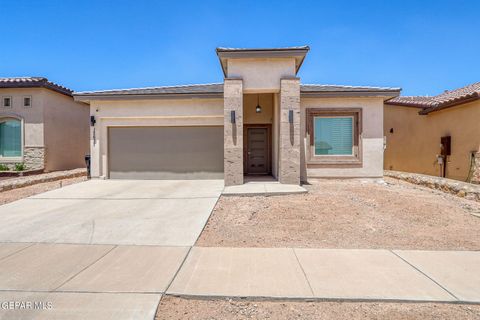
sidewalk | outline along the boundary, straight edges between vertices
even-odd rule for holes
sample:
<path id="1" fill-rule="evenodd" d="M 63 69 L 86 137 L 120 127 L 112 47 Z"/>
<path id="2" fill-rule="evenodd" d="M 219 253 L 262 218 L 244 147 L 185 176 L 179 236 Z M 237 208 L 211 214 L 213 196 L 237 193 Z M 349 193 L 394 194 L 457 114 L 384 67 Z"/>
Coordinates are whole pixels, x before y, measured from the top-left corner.
<path id="1" fill-rule="evenodd" d="M 480 303 L 480 252 L 464 251 L 351 250 L 339 249 L 243 248 L 221 248 L 193 247 L 186 260 L 166 293 L 174 295 L 214 297 L 247 297 L 340 300 L 369 300 L 459 302 Z"/>

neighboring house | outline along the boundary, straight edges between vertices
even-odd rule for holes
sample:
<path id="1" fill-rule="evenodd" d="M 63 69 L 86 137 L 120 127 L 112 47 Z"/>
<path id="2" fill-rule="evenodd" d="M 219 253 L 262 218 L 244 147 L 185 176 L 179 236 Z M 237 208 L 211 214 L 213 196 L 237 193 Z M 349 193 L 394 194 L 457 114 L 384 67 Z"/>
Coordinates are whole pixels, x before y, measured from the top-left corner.
<path id="1" fill-rule="evenodd" d="M 441 176 L 458 180 L 480 183 L 480 81 L 459 89 L 448 91 L 433 97 L 398 97 L 385 102 L 385 111 L 384 130 L 387 141 L 385 155 L 385 169 L 395 170 Z"/>
<path id="2" fill-rule="evenodd" d="M 24 163 L 28 170 L 40 170 L 51 171 L 85 167 L 84 157 L 89 151 L 88 137 L 89 133 L 89 109 L 87 105 L 73 100 L 71 90 L 40 77 L 19 77 L 17 78 L 0 78 L 0 164 L 13 168 L 16 163 Z"/>
<path id="3" fill-rule="evenodd" d="M 244 175 L 271 175 L 281 183 L 299 184 L 311 177 L 381 177 L 383 173 L 383 104 L 385 100 L 398 96 L 400 89 L 392 88 L 325 85 L 301 85 L 297 74 L 309 49 L 305 47 L 266 49 L 242 49 L 220 48 L 216 50 L 225 78 L 223 83 L 211 84 L 80 92 L 74 94 L 75 100 L 90 104 L 91 132 L 92 176 L 103 178 L 168 179 L 224 178 L 226 185 L 236 185 L 244 183 Z"/>

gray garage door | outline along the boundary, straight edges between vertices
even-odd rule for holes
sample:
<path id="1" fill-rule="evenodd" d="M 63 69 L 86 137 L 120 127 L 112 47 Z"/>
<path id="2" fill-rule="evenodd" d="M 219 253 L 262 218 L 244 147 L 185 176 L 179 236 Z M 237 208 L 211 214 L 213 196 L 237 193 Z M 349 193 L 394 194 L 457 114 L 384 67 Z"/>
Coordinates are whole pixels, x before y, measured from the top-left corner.
<path id="1" fill-rule="evenodd" d="M 223 179 L 223 127 L 114 127 L 109 129 L 108 139 L 109 143 L 109 178 L 126 179 Z"/>

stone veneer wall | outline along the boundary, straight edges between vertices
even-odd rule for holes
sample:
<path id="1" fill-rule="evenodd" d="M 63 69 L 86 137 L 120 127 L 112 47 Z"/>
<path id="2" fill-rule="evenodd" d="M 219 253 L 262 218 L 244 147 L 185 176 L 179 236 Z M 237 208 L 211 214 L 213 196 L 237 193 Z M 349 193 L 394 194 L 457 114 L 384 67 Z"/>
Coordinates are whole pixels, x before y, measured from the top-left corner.
<path id="1" fill-rule="evenodd" d="M 290 79 L 281 79 L 280 102 L 280 121 L 279 166 L 279 183 L 300 185 L 300 98 L 300 79 L 296 78 Z M 293 109 L 293 123 L 289 123 L 289 111 Z"/>
<path id="2" fill-rule="evenodd" d="M 474 156 L 473 162 L 472 175 L 471 182 L 473 183 L 480 184 L 480 152 L 477 152 Z"/>
<path id="3" fill-rule="evenodd" d="M 25 147 L 24 150 L 24 158 L 23 162 L 26 166 L 28 170 L 33 170 L 44 169 L 45 159 L 46 161 L 45 152 L 45 148 L 43 147 Z"/>
<path id="4" fill-rule="evenodd" d="M 240 185 L 244 183 L 243 170 L 243 81 L 240 79 L 225 79 L 224 82 L 224 180 L 225 186 L 236 185 Z M 236 115 L 236 122 L 231 124 L 231 111 L 235 111 Z"/>

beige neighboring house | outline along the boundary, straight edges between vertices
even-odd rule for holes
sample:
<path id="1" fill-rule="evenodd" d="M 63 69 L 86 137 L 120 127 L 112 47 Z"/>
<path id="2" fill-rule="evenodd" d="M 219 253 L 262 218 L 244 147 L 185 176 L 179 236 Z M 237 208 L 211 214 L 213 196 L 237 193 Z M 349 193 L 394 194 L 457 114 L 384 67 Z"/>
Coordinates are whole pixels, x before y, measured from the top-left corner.
<path id="1" fill-rule="evenodd" d="M 260 49 L 217 48 L 216 52 L 224 75 L 224 83 L 80 92 L 74 94 L 75 100 L 89 104 L 92 121 L 90 132 L 90 143 L 92 158 L 92 176 L 102 178 L 153 179 L 202 179 L 223 178 L 226 186 L 243 184 L 247 176 L 268 175 L 284 184 L 299 184 L 313 177 L 383 177 L 383 102 L 399 95 L 400 88 L 364 87 L 329 85 L 303 85 L 297 75 L 309 50 L 307 46 L 300 47 Z"/>
<path id="2" fill-rule="evenodd" d="M 73 101 L 72 90 L 49 81 L 42 77 L 18 77 L 14 78 L 0 78 L 0 163 L 12 169 L 18 162 L 26 165 L 27 170 L 35 170 L 54 171 L 85 167 L 85 155 L 89 153 L 89 108 L 86 104 Z"/>
<path id="3" fill-rule="evenodd" d="M 384 130 L 386 138 L 385 169 L 419 173 L 428 175 L 441 176 L 457 180 L 480 183 L 480 81 L 461 88 L 444 92 L 436 96 L 428 97 L 423 96 L 399 97 L 390 100 L 385 103 L 385 111 Z"/>

